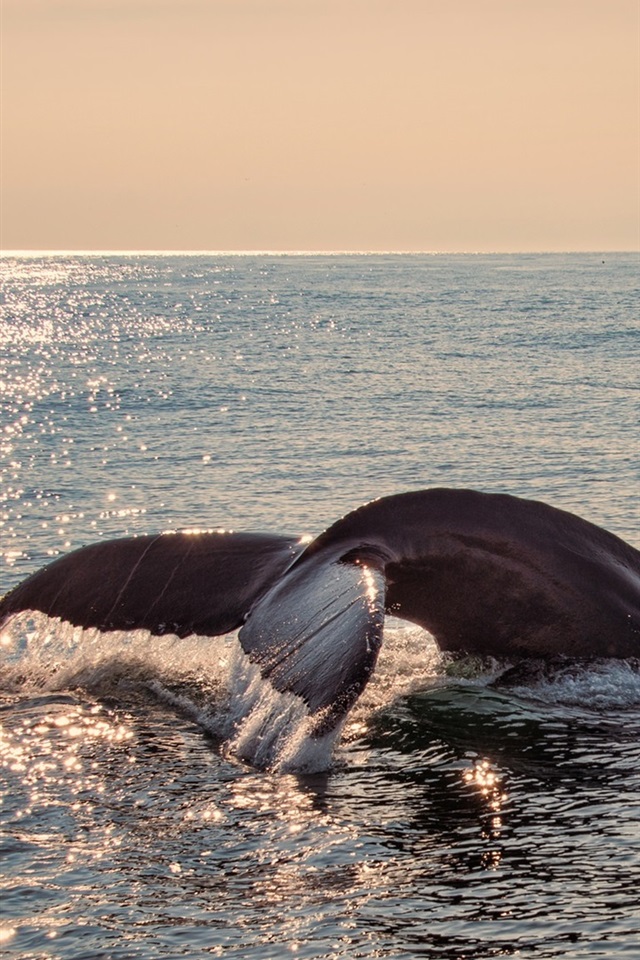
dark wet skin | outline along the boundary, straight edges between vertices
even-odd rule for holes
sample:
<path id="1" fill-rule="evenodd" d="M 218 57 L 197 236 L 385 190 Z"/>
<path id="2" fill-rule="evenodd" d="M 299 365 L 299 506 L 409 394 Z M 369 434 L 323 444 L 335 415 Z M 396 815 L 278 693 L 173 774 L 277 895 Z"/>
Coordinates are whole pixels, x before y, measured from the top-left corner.
<path id="1" fill-rule="evenodd" d="M 502 657 L 632 658 L 640 656 L 640 552 L 612 534 L 576 516 L 539 502 L 466 490 L 434 489 L 381 498 L 348 514 L 304 548 L 293 536 L 232 533 L 165 534 L 97 543 L 66 555 L 28 578 L 0 602 L 0 622 L 20 611 L 37 610 L 80 626 L 109 630 L 143 628 L 155 633 L 219 635 L 242 626 L 240 643 L 278 690 L 299 694 L 314 713 L 324 711 L 330 725 L 338 722 L 362 690 L 373 668 L 381 641 L 384 611 L 429 629 L 442 649 Z"/>

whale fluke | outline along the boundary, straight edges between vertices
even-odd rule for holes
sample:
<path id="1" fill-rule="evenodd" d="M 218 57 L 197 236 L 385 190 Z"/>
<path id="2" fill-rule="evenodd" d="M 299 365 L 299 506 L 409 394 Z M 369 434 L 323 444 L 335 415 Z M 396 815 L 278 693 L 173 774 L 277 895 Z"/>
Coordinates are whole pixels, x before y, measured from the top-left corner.
<path id="1" fill-rule="evenodd" d="M 259 664 L 263 676 L 280 692 L 291 692 L 301 697 L 316 719 L 314 732 L 319 735 L 335 727 L 348 711 L 362 691 L 374 667 L 382 640 L 385 606 L 385 584 L 381 572 L 364 566 L 313 558 L 283 577 L 253 608 L 239 634 L 240 643 L 253 662 Z"/>
<path id="2" fill-rule="evenodd" d="M 303 548 L 298 539 L 284 536 L 217 531 L 213 532 L 173 533 L 118 539 L 95 543 L 62 556 L 26 579 L 0 601 L 0 624 L 10 616 L 23 610 L 35 610 L 85 628 L 94 627 L 104 631 L 144 628 L 156 635 L 171 633 L 184 637 L 193 634 L 212 636 L 224 634 L 240 626 L 249 608 L 282 574 Z"/>
<path id="3" fill-rule="evenodd" d="M 576 516 L 540 502 L 468 490 L 432 489 L 379 498 L 349 513 L 306 546 L 292 537 L 236 533 L 165 534 L 102 542 L 68 554 L 28 578 L 0 601 L 0 624 L 19 611 L 36 610 L 80 626 L 107 630 L 145 628 L 152 633 L 219 635 L 240 627 L 239 640 L 245 652 L 277 691 L 303 698 L 321 733 L 337 726 L 366 684 L 377 659 L 385 612 L 418 623 L 431 632 L 441 649 L 512 658 L 640 657 L 640 552 L 612 534 Z"/>

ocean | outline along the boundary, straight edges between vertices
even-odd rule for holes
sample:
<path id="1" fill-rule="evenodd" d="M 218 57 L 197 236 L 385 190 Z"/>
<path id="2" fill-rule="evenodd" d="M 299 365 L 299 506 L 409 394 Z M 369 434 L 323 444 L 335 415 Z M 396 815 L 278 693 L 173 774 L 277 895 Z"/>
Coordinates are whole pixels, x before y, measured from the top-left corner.
<path id="1" fill-rule="evenodd" d="M 364 958 L 470 960 L 477 958 L 632 958 L 640 948 L 640 675 L 637 662 L 600 662 L 504 691 L 492 686 L 496 663 L 446 659 L 423 629 L 388 617 L 379 667 L 336 742 L 310 757 L 300 731 L 286 763 L 247 763 L 247 741 L 258 752 L 266 729 L 239 730 L 232 724 L 239 655 L 236 638 L 152 637 L 140 630 L 102 635 L 32 616 L 10 623 L 0 637 L 0 954 L 14 960 L 146 960 L 223 957 L 251 960 Z M 58 555 L 99 539 L 186 528 L 215 528 L 315 536 L 345 513 L 377 497 L 436 486 L 506 492 L 571 510 L 640 547 L 637 491 L 640 474 L 640 274 L 637 254 L 331 255 L 210 254 L 8 255 L 2 259 L 3 315 L 0 327 L 0 595 Z"/>

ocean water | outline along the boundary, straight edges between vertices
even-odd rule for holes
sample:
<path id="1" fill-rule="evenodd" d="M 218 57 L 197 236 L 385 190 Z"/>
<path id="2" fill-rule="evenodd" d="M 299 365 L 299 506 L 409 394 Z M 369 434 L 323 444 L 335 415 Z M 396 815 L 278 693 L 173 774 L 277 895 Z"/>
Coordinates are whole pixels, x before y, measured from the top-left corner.
<path id="1" fill-rule="evenodd" d="M 637 663 L 596 663 L 505 691 L 490 686 L 498 664 L 447 662 L 423 630 L 389 617 L 378 670 L 336 742 L 309 743 L 302 719 L 269 702 L 239 724 L 235 706 L 254 689 L 235 638 L 151 638 L 142 631 L 103 635 L 34 617 L 13 621 L 0 636 L 0 953 L 14 960 L 164 960 L 181 957 L 298 958 L 635 958 L 640 948 L 640 676 Z M 314 536 L 347 511 L 375 497 L 430 486 L 468 487 L 540 499 L 584 516 L 640 547 L 637 491 L 640 472 L 640 312 L 638 256 L 629 254 L 523 255 L 212 255 L 8 256 L 3 259 L 3 314 L 0 327 L 0 594 L 61 553 L 102 538 L 197 526 Z"/>

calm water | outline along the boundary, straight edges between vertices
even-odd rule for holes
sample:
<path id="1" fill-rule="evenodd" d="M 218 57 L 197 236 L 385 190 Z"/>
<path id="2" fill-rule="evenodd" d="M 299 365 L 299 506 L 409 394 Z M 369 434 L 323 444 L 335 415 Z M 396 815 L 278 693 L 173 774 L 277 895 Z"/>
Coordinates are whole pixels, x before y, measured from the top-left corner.
<path id="1" fill-rule="evenodd" d="M 2 635 L 0 953 L 25 960 L 237 958 L 635 958 L 640 948 L 640 677 L 631 664 L 601 665 L 505 693 L 490 688 L 491 668 L 469 663 L 452 672 L 422 630 L 390 620 L 378 673 L 333 750 L 309 760 L 301 740 L 288 763 L 266 773 L 245 763 L 231 726 L 236 639 L 150 639 L 141 633 L 97 636 L 46 622 L 24 621 Z M 0 594 L 57 554 L 101 537 L 196 526 L 316 534 L 341 514 L 376 496 L 435 485 L 461 486 L 538 498 L 583 515 L 639 546 L 640 306 L 636 255 L 241 256 L 4 258 L 4 313 L 0 330 Z"/>

